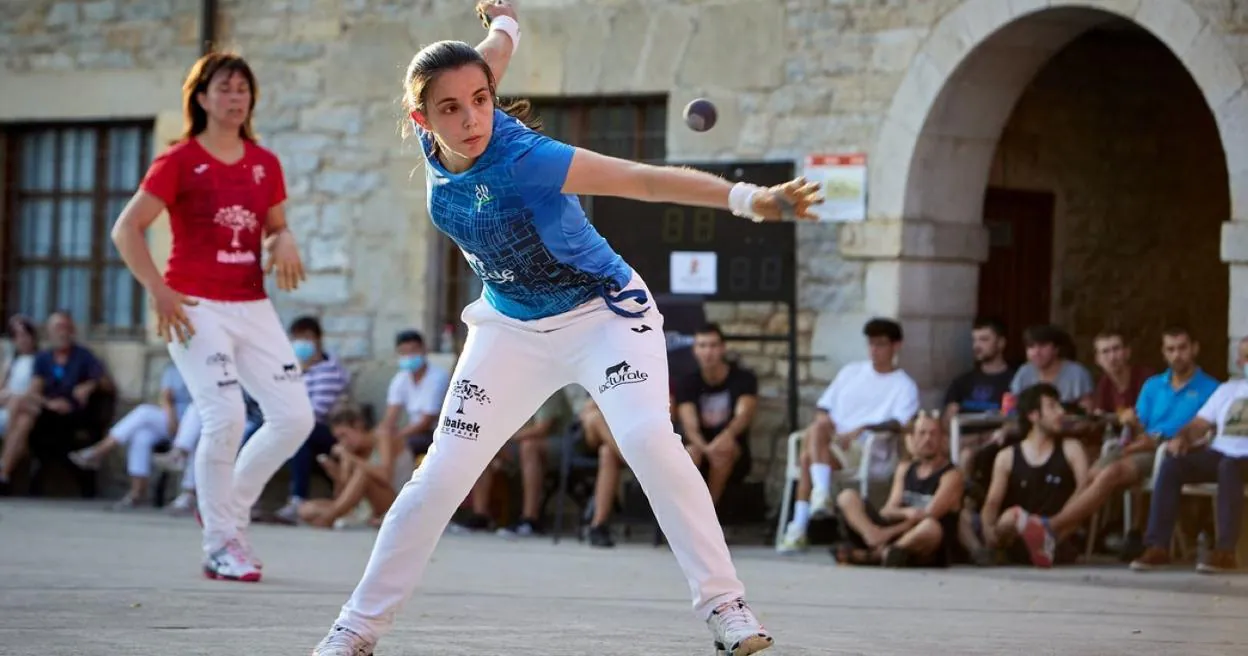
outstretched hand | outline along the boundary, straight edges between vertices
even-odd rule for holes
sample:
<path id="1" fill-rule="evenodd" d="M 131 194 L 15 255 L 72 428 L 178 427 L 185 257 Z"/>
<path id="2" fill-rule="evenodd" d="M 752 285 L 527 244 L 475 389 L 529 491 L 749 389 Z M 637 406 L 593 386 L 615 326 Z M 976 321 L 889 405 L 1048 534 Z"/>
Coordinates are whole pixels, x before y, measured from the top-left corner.
<path id="1" fill-rule="evenodd" d="M 754 195 L 752 206 L 753 212 L 768 221 L 783 220 L 817 220 L 818 216 L 811 211 L 813 207 L 823 203 L 823 199 L 819 194 L 819 183 L 809 182 L 802 177 L 780 185 L 774 186 Z"/>
<path id="2" fill-rule="evenodd" d="M 508 16 L 514 19 L 517 18 L 514 3 L 510 0 L 479 0 L 476 5 L 476 12 L 485 27 L 489 29 L 491 21 L 498 16 Z"/>

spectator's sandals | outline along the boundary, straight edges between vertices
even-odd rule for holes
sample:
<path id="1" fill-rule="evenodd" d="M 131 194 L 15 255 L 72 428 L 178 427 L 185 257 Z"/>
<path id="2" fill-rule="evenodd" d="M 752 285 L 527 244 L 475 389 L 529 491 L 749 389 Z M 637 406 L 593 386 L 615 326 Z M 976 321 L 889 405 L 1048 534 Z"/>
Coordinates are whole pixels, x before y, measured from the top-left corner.
<path id="1" fill-rule="evenodd" d="M 880 558 L 873 556 L 870 550 L 858 548 L 850 542 L 842 542 L 835 545 L 831 548 L 832 554 L 837 563 L 843 565 L 854 565 L 863 566 L 880 565 Z"/>

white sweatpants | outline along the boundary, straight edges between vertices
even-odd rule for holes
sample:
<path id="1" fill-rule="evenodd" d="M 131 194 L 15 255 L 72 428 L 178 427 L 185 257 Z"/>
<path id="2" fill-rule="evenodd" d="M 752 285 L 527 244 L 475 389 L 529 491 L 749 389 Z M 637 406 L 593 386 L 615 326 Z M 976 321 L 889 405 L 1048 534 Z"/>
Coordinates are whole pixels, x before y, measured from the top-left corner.
<path id="1" fill-rule="evenodd" d="M 180 419 L 177 433 L 173 440 L 173 448 L 182 450 L 188 454 L 188 458 L 184 466 L 181 487 L 182 491 L 194 491 L 196 487 L 195 478 L 194 456 L 201 432 L 202 422 L 198 411 L 193 403 L 187 407 Z"/>
<path id="2" fill-rule="evenodd" d="M 190 392 L 203 423 L 194 461 L 198 506 L 203 525 L 203 548 L 208 554 L 249 525 L 250 509 L 275 471 L 294 454 L 313 428 L 314 418 L 297 357 L 270 301 L 218 302 L 198 298 L 198 304 L 184 309 L 196 332 L 187 344 L 170 344 L 169 351 Z M 240 382 L 258 402 L 267 420 L 240 453 L 238 447 L 244 430 L 245 410 Z"/>
<path id="3" fill-rule="evenodd" d="M 136 407 L 115 424 L 109 433 L 112 438 L 127 449 L 127 472 L 129 476 L 145 478 L 150 477 L 153 450 L 158 443 L 170 438 L 166 413 L 160 406 L 152 404 L 143 404 Z"/>
<path id="4" fill-rule="evenodd" d="M 669 412 L 668 368 L 662 317 L 653 305 L 640 320 L 620 317 L 598 299 L 560 316 L 527 322 L 505 318 L 480 299 L 462 312 L 469 333 L 443 407 L 433 445 L 386 515 L 363 578 L 341 612 L 337 623 L 373 641 L 389 630 L 399 609 L 413 592 L 451 516 L 496 452 L 551 394 L 570 384 L 582 384 L 600 406 L 624 457 L 642 485 L 690 587 L 695 612 L 705 619 L 718 604 L 743 595 L 708 489 L 672 428 Z M 635 276 L 630 288 L 645 288 Z M 630 311 L 640 307 L 630 301 L 623 304 Z"/>

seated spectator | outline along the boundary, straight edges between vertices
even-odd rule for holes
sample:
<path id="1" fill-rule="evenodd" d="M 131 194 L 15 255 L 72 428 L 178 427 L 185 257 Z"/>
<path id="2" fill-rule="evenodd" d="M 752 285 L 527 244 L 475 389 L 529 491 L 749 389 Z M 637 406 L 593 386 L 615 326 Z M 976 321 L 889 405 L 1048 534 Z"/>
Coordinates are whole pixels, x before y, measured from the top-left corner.
<path id="1" fill-rule="evenodd" d="M 1079 363 L 1067 358 L 1063 353 L 1063 344 L 1069 341 L 1069 337 L 1059 327 L 1048 325 L 1028 327 L 1024 336 L 1028 361 L 1018 370 L 1010 386 L 1010 392 L 1018 397 L 1022 391 L 1039 383 L 1048 383 L 1058 390 L 1062 404 L 1078 406 L 1088 413 L 1094 412 L 1093 382 L 1090 373 Z"/>
<path id="2" fill-rule="evenodd" d="M 1003 396 L 1008 393 L 1016 370 L 1005 361 L 1006 333 L 1004 325 L 993 319 L 979 319 L 974 323 L 971 333 L 974 368 L 954 379 L 946 392 L 943 422 L 947 425 L 957 414 L 970 413 L 1001 413 Z M 962 433 L 960 441 L 959 461 L 967 468 L 972 460 L 972 455 L 990 435 L 991 430 L 977 433 Z"/>
<path id="3" fill-rule="evenodd" d="M 1115 494 L 1134 486 L 1152 476 L 1158 444 L 1169 440 L 1191 421 L 1218 387 L 1217 381 L 1196 366 L 1194 360 L 1200 349 L 1185 328 L 1170 328 L 1163 333 L 1163 354 L 1170 367 L 1167 371 L 1147 379 L 1141 389 L 1134 410 L 1128 409 L 1120 415 L 1127 428 L 1126 440 L 1117 443 L 1113 451 L 1096 462 L 1089 472 L 1090 484 L 1078 492 L 1056 516 L 1032 518 L 1047 531 L 1049 540 L 1039 544 L 1038 548 L 1061 541 L 1092 516 Z M 1122 550 L 1128 561 L 1140 555 L 1144 548 L 1138 531 L 1131 531 Z M 1037 540 L 1042 536 L 1034 526 L 1030 534 Z M 1040 560 L 1052 560 L 1052 555 L 1044 554 Z"/>
<path id="4" fill-rule="evenodd" d="M 1076 437 L 1085 441 L 1085 448 L 1091 449 L 1091 443 L 1095 440 L 1097 449 L 1104 429 L 1101 423 L 1080 418 L 1094 412 L 1093 382 L 1088 370 L 1075 361 L 1073 342 L 1067 333 L 1056 326 L 1042 325 L 1028 328 L 1024 335 L 1028 362 L 1019 369 L 1011 383 L 1010 392 L 1016 398 L 1022 390 L 1041 382 L 1049 383 L 1059 390 L 1061 402 L 1072 415 L 1063 420 L 1063 436 Z M 971 505 L 980 505 L 983 481 L 991 478 L 995 463 L 1001 449 L 1022 439 L 1016 422 L 1010 421 L 1003 427 L 994 431 L 987 443 L 976 450 L 968 460 L 966 472 L 972 485 L 968 492 Z M 1085 452 L 1085 461 L 1090 459 Z"/>
<path id="5" fill-rule="evenodd" d="M 997 454 L 989 488 L 981 516 L 964 509 L 959 531 L 961 540 L 978 565 L 994 564 L 1001 555 L 1013 564 L 1051 565 L 1029 549 L 1030 543 L 1017 539 L 1031 523 L 1031 516 L 1052 516 L 1060 513 L 1087 479 L 1087 459 L 1081 442 L 1073 438 L 1063 438 L 1065 412 L 1058 389 L 1050 383 L 1040 383 L 1023 390 L 1019 397 L 1017 409 L 1024 438 L 1017 444 L 1005 447 Z M 1049 551 L 1064 562 L 1072 560 L 1077 551 L 1063 542 Z"/>
<path id="6" fill-rule="evenodd" d="M 545 477 L 545 465 L 551 437 L 559 435 L 567 426 L 570 414 L 562 391 L 558 391 L 545 401 L 535 414 L 512 436 L 509 445 L 514 445 L 517 451 L 521 477 L 522 498 L 520 518 L 510 526 L 499 528 L 498 534 L 505 537 L 526 537 L 540 534 L 544 531 L 541 514 Z M 495 475 L 504 465 L 501 453 L 495 458 L 478 479 L 471 493 L 472 512 L 461 521 L 456 522 L 458 528 L 471 531 L 487 529 L 490 525 L 490 503 Z"/>
<path id="7" fill-rule="evenodd" d="M 1103 373 L 1094 390 L 1094 411 L 1113 415 L 1135 407 L 1140 391 L 1152 372 L 1144 367 L 1131 365 L 1131 352 L 1120 332 L 1108 330 L 1102 332 L 1094 338 L 1094 346 L 1096 361 Z"/>
<path id="8" fill-rule="evenodd" d="M 148 480 L 152 473 L 153 451 L 162 444 L 167 444 L 177 434 L 182 418 L 191 406 L 191 395 L 176 367 L 170 362 L 163 371 L 157 403 L 141 404 L 125 415 L 110 431 L 107 437 L 98 443 L 69 454 L 70 460 L 77 466 L 86 470 L 97 470 L 101 462 L 114 447 L 124 446 L 127 456 L 127 473 L 130 477 L 130 491 L 113 506 L 117 510 L 133 509 L 147 499 Z"/>
<path id="9" fill-rule="evenodd" d="M 592 399 L 586 398 L 578 416 L 584 432 L 585 447 L 598 453 L 598 468 L 593 499 L 593 508 L 587 535 L 590 546 L 610 549 L 615 546 L 610 526 L 610 520 L 619 492 L 620 473 L 624 462 L 601 410 Z"/>
<path id="10" fill-rule="evenodd" d="M 693 351 L 699 368 L 676 381 L 675 396 L 678 415 L 689 454 L 706 479 L 713 502 L 718 505 L 727 486 L 741 483 L 748 476 L 752 463 L 749 434 L 757 406 L 758 381 L 752 372 L 725 358 L 725 344 L 723 334 L 718 325 L 711 323 L 695 331 Z"/>
<path id="11" fill-rule="evenodd" d="M 425 344 L 420 333 L 414 330 L 399 332 L 396 338 L 396 351 L 399 370 L 391 380 L 387 395 L 387 407 L 381 423 L 381 433 L 389 439 L 396 438 L 408 447 L 414 457 L 423 456 L 432 444 L 437 421 L 450 386 L 450 374 L 427 361 Z M 405 428 L 399 429 L 400 414 L 406 414 L 407 424 Z"/>
<path id="12" fill-rule="evenodd" d="M 339 406 L 324 420 L 336 441 L 328 454 L 317 454 L 317 461 L 329 475 L 333 485 L 333 498 L 302 501 L 298 509 L 298 516 L 304 522 L 314 527 L 331 528 L 340 519 L 351 513 L 363 500 L 367 500 L 371 510 L 370 525 L 378 527 L 398 494 L 395 486 L 397 453 L 404 447 L 400 442 L 383 437 L 379 439 L 370 431 L 360 410 L 352 405 Z"/>
<path id="13" fill-rule="evenodd" d="M 38 348 L 38 340 L 35 326 L 29 318 L 15 314 L 9 321 L 9 333 L 12 338 L 14 350 L 13 357 L 6 363 L 0 381 L 0 440 L 4 436 L 15 407 L 22 400 L 29 388 L 33 379 L 33 370 Z"/>
<path id="14" fill-rule="evenodd" d="M 300 507 L 309 496 L 314 463 L 319 462 L 318 456 L 328 454 L 337 444 L 327 422 L 330 410 L 346 397 L 350 382 L 350 373 L 323 348 L 323 332 L 319 321 L 310 315 L 293 320 L 289 331 L 294 352 L 299 361 L 315 419 L 311 433 L 290 461 L 291 480 L 289 502 L 274 514 L 279 522 L 294 524 L 298 521 Z"/>
<path id="15" fill-rule="evenodd" d="M 83 495 L 89 492 L 88 477 L 67 457 L 74 449 L 74 441 L 78 432 L 91 426 L 93 419 L 86 411 L 91 398 L 105 381 L 106 373 L 102 364 L 89 350 L 76 343 L 74 321 L 67 311 L 55 311 L 48 317 L 47 326 L 50 348 L 36 355 L 31 384 L 16 414 L 10 417 L 10 425 L 5 439 L 3 461 L 0 465 L 0 494 L 8 492 L 11 478 L 28 445 L 32 455 L 44 466 L 54 462 L 65 464 L 79 474 L 79 484 Z"/>
<path id="16" fill-rule="evenodd" d="M 1143 555 L 1131 563 L 1131 568 L 1140 572 L 1170 565 L 1170 547 L 1183 486 L 1189 484 L 1216 483 L 1216 541 L 1214 547 L 1197 566 L 1197 572 L 1216 573 L 1238 570 L 1236 548 L 1240 535 L 1245 481 L 1248 476 L 1248 378 L 1237 378 L 1221 384 L 1199 411 L 1194 419 L 1165 445 L 1169 456 L 1162 461 L 1154 485 L 1145 540 L 1146 549 Z M 1239 341 L 1236 365 L 1248 377 L 1248 337 Z M 1214 436 L 1210 443 L 1207 436 L 1212 432 Z"/>
<path id="17" fill-rule="evenodd" d="M 897 431 L 914 416 L 918 409 L 918 389 L 913 379 L 894 364 L 903 340 L 901 325 L 888 319 L 873 319 L 866 324 L 863 331 L 868 341 L 869 360 L 855 362 L 845 365 L 819 399 L 814 420 L 805 432 L 805 447 L 801 456 L 800 472 L 793 517 L 778 548 L 781 554 L 804 550 L 809 520 L 832 512 L 832 477 L 834 469 L 857 467 L 863 456 L 862 448 L 870 431 Z M 833 442 L 842 455 L 833 457 Z"/>
<path id="18" fill-rule="evenodd" d="M 921 412 L 907 430 L 907 443 L 913 459 L 897 467 L 887 502 L 878 510 L 855 489 L 845 489 L 837 496 L 837 505 L 846 541 L 833 549 L 838 562 L 858 564 L 882 564 L 895 567 L 913 566 L 947 566 L 957 542 L 958 507 L 962 496 L 963 477 L 947 457 L 947 446 L 938 415 Z"/>

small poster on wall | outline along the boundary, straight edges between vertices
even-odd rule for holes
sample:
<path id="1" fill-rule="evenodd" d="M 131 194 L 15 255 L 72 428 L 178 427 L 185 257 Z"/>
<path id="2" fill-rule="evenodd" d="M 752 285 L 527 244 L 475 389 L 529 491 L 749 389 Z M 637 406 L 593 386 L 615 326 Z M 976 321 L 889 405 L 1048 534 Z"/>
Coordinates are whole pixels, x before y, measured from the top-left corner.
<path id="1" fill-rule="evenodd" d="M 670 285 L 672 294 L 703 294 L 712 295 L 717 292 L 717 253 L 711 252 L 672 251 L 670 255 Z"/>
<path id="2" fill-rule="evenodd" d="M 821 154 L 808 156 L 802 173 L 807 180 L 820 183 L 825 202 L 814 208 L 821 221 L 862 221 L 866 219 L 867 203 L 867 169 L 865 152 L 842 154 Z"/>

